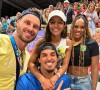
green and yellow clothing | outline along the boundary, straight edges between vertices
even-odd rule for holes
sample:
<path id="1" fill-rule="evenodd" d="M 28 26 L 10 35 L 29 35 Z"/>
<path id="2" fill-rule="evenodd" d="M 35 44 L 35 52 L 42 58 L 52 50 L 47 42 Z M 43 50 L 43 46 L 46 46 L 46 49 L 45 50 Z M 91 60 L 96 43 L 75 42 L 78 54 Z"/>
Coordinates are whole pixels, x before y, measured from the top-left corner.
<path id="1" fill-rule="evenodd" d="M 14 90 L 14 86 L 16 78 L 16 59 L 12 45 L 10 39 L 8 35 L 6 35 L 0 34 L 0 90 Z M 30 56 L 28 52 L 26 51 L 28 50 L 24 50 L 23 52 L 22 50 L 23 58 L 23 68 L 24 69 L 20 70 L 20 76 L 24 74 L 25 73 L 26 73 L 28 63 Z M 20 50 L 19 52 L 21 52 Z"/>

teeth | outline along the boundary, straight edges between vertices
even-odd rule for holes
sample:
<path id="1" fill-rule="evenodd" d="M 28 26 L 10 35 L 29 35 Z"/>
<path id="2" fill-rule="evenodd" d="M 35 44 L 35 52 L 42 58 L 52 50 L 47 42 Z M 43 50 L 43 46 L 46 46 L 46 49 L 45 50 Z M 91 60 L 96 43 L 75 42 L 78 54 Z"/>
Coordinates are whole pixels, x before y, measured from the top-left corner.
<path id="1" fill-rule="evenodd" d="M 54 29 L 54 31 L 58 31 L 58 29 Z"/>
<path id="2" fill-rule="evenodd" d="M 77 35 L 81 35 L 81 33 L 76 33 Z"/>
<path id="3" fill-rule="evenodd" d="M 47 63 L 48 66 L 50 66 L 54 63 Z"/>

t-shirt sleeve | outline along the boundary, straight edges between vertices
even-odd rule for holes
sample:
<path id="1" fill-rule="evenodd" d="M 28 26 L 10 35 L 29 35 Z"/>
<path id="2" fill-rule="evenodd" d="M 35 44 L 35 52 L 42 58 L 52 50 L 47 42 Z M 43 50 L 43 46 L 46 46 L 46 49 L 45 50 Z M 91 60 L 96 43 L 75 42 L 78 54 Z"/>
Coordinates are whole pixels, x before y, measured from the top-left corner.
<path id="1" fill-rule="evenodd" d="M 94 43 L 91 43 L 90 47 L 91 51 L 90 49 L 91 58 L 93 56 L 95 56 L 99 55 L 99 47 L 96 41 L 92 42 Z"/>
<path id="2" fill-rule="evenodd" d="M 16 90 L 26 90 L 26 89 L 23 83 L 22 78 L 19 78 L 19 79 L 16 85 Z"/>

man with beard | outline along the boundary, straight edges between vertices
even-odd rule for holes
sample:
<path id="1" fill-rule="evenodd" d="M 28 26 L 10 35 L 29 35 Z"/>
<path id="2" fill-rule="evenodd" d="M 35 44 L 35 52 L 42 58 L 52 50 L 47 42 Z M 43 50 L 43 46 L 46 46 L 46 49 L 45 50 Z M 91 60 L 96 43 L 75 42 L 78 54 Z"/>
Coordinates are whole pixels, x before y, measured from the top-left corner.
<path id="1" fill-rule="evenodd" d="M 70 90 L 70 80 L 69 76 L 65 74 L 61 76 L 60 75 L 59 73 L 55 72 L 56 67 L 58 60 L 58 54 L 55 47 L 52 43 L 48 42 L 43 42 L 38 49 L 38 53 L 37 58 L 39 64 L 40 64 L 39 68 L 38 68 L 41 74 L 48 80 L 50 80 L 54 75 L 58 75 L 56 76 L 60 77 L 56 83 L 54 89 L 51 88 L 51 89 L 48 90 L 61 90 L 67 89 L 65 90 Z M 16 86 L 16 90 L 43 90 L 40 83 L 36 77 L 31 73 L 26 73 L 28 74 L 25 74 L 19 78 L 18 82 Z M 63 83 L 61 88 L 59 89 L 58 86 L 63 79 Z M 52 81 L 51 82 L 53 85 Z"/>
<path id="2" fill-rule="evenodd" d="M 30 57 L 29 53 L 25 49 L 25 48 L 29 42 L 33 41 L 35 38 L 37 34 L 39 29 L 40 29 L 41 21 L 40 15 L 36 9 L 34 7 L 34 10 L 28 9 L 22 12 L 21 16 L 20 17 L 17 21 L 16 23 L 17 29 L 16 27 L 16 32 L 10 37 L 7 35 L 0 34 L 0 90 L 14 90 L 15 84 L 17 83 L 18 77 L 25 73 L 26 73 L 27 69 L 28 61 Z"/>

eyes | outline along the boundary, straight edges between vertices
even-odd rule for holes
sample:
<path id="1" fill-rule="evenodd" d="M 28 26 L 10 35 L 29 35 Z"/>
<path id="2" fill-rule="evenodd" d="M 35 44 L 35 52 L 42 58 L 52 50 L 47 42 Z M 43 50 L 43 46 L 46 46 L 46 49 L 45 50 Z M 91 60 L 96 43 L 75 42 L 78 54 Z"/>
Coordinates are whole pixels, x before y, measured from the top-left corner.
<path id="1" fill-rule="evenodd" d="M 52 52 L 48 55 L 47 53 L 41 53 L 41 55 L 39 56 L 44 57 L 51 56 L 52 57 L 56 56 L 56 52 Z"/>
<path id="2" fill-rule="evenodd" d="M 57 21 L 59 22 L 54 21 L 50 21 L 51 26 L 52 25 L 57 23 L 58 24 L 64 24 L 64 22 L 62 21 Z"/>
<path id="3" fill-rule="evenodd" d="M 84 29 L 85 27 L 86 26 L 81 26 L 75 25 L 74 28 L 77 29 L 79 28 Z"/>
<path id="4" fill-rule="evenodd" d="M 38 25 L 34 23 L 34 24 L 28 20 L 24 21 L 24 22 L 27 26 L 31 26 L 29 25 L 33 24 L 33 28 L 39 30 L 40 26 L 39 28 L 39 25 Z"/>

